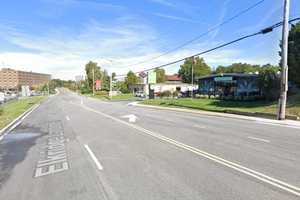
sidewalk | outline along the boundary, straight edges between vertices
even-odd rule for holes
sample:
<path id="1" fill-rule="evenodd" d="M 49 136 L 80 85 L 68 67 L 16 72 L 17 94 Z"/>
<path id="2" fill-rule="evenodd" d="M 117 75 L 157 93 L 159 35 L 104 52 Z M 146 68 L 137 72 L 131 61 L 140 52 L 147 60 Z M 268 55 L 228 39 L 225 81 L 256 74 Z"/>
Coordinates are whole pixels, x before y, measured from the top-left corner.
<path id="1" fill-rule="evenodd" d="M 144 107 L 155 109 L 166 110 L 180 112 L 192 113 L 195 114 L 212 116 L 228 118 L 240 119 L 244 120 L 255 121 L 266 124 L 277 125 L 282 126 L 286 126 L 294 128 L 300 129 L 300 121 L 288 120 L 282 120 L 282 121 L 270 119 L 263 118 L 257 117 L 249 116 L 234 114 L 224 113 L 218 112 L 214 112 L 198 110 L 184 108 L 180 108 L 166 107 L 160 106 L 146 105 L 138 103 L 134 103 L 130 104 L 133 106 Z"/>

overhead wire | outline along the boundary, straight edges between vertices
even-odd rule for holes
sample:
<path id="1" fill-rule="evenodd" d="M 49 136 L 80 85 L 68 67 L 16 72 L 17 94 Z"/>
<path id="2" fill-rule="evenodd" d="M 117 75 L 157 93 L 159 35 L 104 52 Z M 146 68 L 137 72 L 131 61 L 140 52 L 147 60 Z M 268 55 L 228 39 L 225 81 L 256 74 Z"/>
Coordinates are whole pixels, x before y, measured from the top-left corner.
<path id="1" fill-rule="evenodd" d="M 164 52 L 163 53 L 148 59 L 130 65 L 133 66 L 134 66 L 147 63 L 156 59 L 159 58 L 184 47 L 194 42 L 214 31 L 237 18 L 251 10 L 263 3 L 266 0 L 260 0 L 255 3 L 239 12 L 226 20 L 214 26 L 206 31 L 195 37 L 179 45 L 174 48 L 168 50 Z"/>
<path id="2" fill-rule="evenodd" d="M 226 43 L 222 44 L 210 49 L 194 54 L 177 60 L 161 65 L 143 70 L 134 73 L 138 73 L 150 71 L 159 68 L 163 68 L 167 66 L 175 64 L 183 61 L 189 58 L 193 58 L 193 57 L 205 54 L 213 51 L 227 46 L 245 39 L 256 36 L 257 35 L 266 34 L 283 25 L 283 21 L 273 24 L 273 25 L 260 30 L 260 31 L 244 36 L 241 37 Z M 289 19 L 289 23 L 300 20 L 300 17 L 298 17 L 290 20 Z M 117 77 L 123 77 L 127 75 L 125 74 L 121 75 L 117 75 Z"/>

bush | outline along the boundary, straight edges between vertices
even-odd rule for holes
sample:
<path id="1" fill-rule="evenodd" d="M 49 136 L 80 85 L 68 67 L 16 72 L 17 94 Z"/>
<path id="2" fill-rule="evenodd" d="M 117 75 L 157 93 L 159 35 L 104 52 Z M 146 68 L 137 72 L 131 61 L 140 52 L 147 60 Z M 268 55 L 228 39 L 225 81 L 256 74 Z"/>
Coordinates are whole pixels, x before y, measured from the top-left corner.
<path id="1" fill-rule="evenodd" d="M 0 107 L 0 117 L 3 113 L 3 109 L 4 108 Z"/>
<path id="2" fill-rule="evenodd" d="M 160 97 L 170 97 L 172 95 L 171 91 L 163 91 L 162 93 L 161 91 Z"/>
<path id="3" fill-rule="evenodd" d="M 259 86 L 265 98 L 265 99 L 270 101 L 275 100 L 279 98 L 280 88 L 280 78 L 278 73 L 279 69 L 280 68 L 269 65 L 266 65 L 261 68 L 259 78 Z"/>
<path id="4" fill-rule="evenodd" d="M 104 90 L 100 91 L 96 91 L 95 94 L 95 95 L 102 96 L 107 96 L 108 95 L 108 91 Z"/>
<path id="5" fill-rule="evenodd" d="M 85 87 L 81 87 L 80 90 L 81 94 L 88 94 L 92 92 L 89 88 Z"/>
<path id="6" fill-rule="evenodd" d="M 172 94 L 173 97 L 178 97 L 179 93 L 178 91 L 174 91 Z"/>

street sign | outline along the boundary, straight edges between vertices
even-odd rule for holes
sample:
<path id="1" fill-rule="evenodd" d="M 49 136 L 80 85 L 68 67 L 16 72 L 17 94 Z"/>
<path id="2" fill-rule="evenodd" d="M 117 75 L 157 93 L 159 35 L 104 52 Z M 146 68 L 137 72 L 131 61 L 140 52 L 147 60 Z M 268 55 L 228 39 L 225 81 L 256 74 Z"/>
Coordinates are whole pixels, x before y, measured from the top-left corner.
<path id="1" fill-rule="evenodd" d="M 142 79 L 143 78 L 147 77 L 147 73 L 146 73 L 143 71 L 144 72 L 140 72 L 139 75 Z"/>
<path id="2" fill-rule="evenodd" d="M 148 84 L 155 84 L 156 82 L 156 72 L 153 70 L 152 70 L 148 72 Z"/>
<path id="3" fill-rule="evenodd" d="M 102 84 L 101 80 L 96 80 L 96 90 L 101 90 L 101 82 Z"/>

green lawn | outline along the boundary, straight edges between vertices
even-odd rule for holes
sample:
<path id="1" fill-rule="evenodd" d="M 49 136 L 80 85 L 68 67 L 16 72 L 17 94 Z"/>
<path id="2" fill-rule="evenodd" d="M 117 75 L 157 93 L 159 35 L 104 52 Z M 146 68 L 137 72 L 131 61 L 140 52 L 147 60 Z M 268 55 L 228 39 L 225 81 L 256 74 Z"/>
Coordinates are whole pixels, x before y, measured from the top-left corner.
<path id="1" fill-rule="evenodd" d="M 229 110 L 232 111 L 246 112 L 250 112 L 255 113 L 255 112 L 264 113 L 271 113 L 276 114 L 277 110 L 277 102 L 253 101 L 226 101 L 211 99 L 197 99 L 184 98 L 180 99 L 161 99 L 147 100 L 143 101 L 144 104 L 161 106 L 176 107 L 180 107 L 196 109 L 219 112 L 225 112 Z M 287 109 L 287 115 L 295 115 L 300 116 L 300 95 L 298 95 L 290 98 L 288 102 Z"/>
<path id="2" fill-rule="evenodd" d="M 26 98 L 18 100 L 14 100 L 5 104 L 0 106 L 0 130 L 20 115 L 32 106 L 37 103 L 41 102 L 44 97 L 30 97 Z"/>
<path id="3" fill-rule="evenodd" d="M 112 96 L 112 100 L 135 100 L 138 98 L 134 97 L 135 96 L 131 93 L 127 93 L 129 94 L 119 94 L 115 96 Z M 95 98 L 102 100 L 110 100 L 109 96 L 107 95 L 101 95 L 95 94 L 94 96 L 91 94 L 85 94 L 83 95 Z"/>

